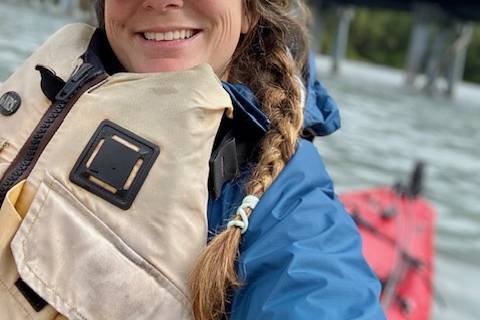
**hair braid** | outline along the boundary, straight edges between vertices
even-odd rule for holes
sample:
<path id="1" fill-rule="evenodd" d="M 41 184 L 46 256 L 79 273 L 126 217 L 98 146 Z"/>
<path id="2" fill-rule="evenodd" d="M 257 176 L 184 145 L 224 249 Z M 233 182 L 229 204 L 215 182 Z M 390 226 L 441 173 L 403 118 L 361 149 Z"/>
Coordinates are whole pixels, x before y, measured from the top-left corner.
<path id="1" fill-rule="evenodd" d="M 253 0 L 247 2 L 247 9 L 258 15 L 256 27 L 243 38 L 232 61 L 229 80 L 247 84 L 253 91 L 271 122 L 271 127 L 259 145 L 259 159 L 246 186 L 246 193 L 260 198 L 277 177 L 294 154 L 303 123 L 303 113 L 301 102 L 300 70 L 304 69 L 307 53 L 306 26 L 292 16 L 305 9 L 299 0 Z M 191 278 L 191 289 L 194 316 L 196 320 L 215 320 L 224 318 L 229 290 L 240 287 L 242 282 L 237 278 L 235 263 L 239 254 L 238 250 L 242 234 L 238 228 L 229 228 L 217 235 L 209 244 L 198 260 Z M 291 43 L 295 42 L 295 53 L 291 48 Z M 251 215 L 251 210 L 246 209 L 247 216 Z M 306 16 L 305 10 L 302 16 Z"/>
<path id="2" fill-rule="evenodd" d="M 277 177 L 294 154 L 303 122 L 303 113 L 301 103 L 301 90 L 299 78 L 306 66 L 307 48 L 307 36 L 306 29 L 308 15 L 303 0 L 244 0 L 245 9 L 252 23 L 250 31 L 242 37 L 230 64 L 229 81 L 243 83 L 252 90 L 271 122 L 271 127 L 259 144 L 259 158 L 246 186 L 246 193 L 260 198 Z M 238 288 L 242 284 L 237 276 L 235 268 L 241 236 L 240 229 L 232 228 L 220 233 L 212 240 L 199 258 L 191 276 L 190 283 L 193 313 L 196 320 L 216 320 L 224 317 L 230 289 Z M 104 0 L 96 0 L 96 8 L 99 26 L 104 27 Z M 251 215 L 251 210 L 246 209 L 247 216 Z"/>

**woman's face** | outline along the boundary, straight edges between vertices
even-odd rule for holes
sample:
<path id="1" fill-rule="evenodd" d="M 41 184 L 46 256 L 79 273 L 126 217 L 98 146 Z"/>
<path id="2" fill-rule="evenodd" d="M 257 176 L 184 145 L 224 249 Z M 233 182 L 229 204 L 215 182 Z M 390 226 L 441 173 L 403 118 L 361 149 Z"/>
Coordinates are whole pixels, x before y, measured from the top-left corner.
<path id="1" fill-rule="evenodd" d="M 116 55 L 127 71 L 140 73 L 185 70 L 202 63 L 210 64 L 219 77 L 225 78 L 226 69 L 238 43 L 240 34 L 248 32 L 248 20 L 244 14 L 243 0 L 105 0 L 105 26 L 108 39 Z"/>

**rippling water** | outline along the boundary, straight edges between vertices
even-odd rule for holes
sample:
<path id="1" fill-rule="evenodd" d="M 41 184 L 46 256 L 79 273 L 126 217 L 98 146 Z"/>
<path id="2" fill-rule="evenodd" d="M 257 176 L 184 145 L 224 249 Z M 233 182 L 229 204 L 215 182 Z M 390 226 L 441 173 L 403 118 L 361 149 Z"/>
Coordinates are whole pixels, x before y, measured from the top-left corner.
<path id="1" fill-rule="evenodd" d="M 1 3 L 4 0 L 0 0 L 0 81 L 4 81 L 8 75 L 12 73 L 19 64 L 27 57 L 55 31 L 71 20 L 64 17 L 43 13 L 27 8 L 23 6 Z"/>
<path id="2" fill-rule="evenodd" d="M 427 163 L 426 196 L 434 205 L 438 212 L 436 228 L 436 272 L 435 285 L 441 301 L 436 303 L 434 319 L 464 319 L 473 320 L 480 319 L 480 307 L 477 302 L 480 297 L 480 192 L 480 87 L 463 85 L 460 89 L 457 100 L 453 102 L 443 98 L 430 98 L 402 87 L 401 73 L 375 66 L 347 62 L 340 77 L 332 77 L 327 74 L 328 64 L 325 59 L 319 59 L 321 79 L 341 106 L 342 129 L 334 135 L 316 141 L 339 191 L 344 191 L 378 185 L 391 185 L 399 179 L 405 180 L 415 160 L 420 159 Z"/>
<path id="3" fill-rule="evenodd" d="M 342 130 L 330 137 L 319 139 L 316 142 L 339 191 L 344 191 L 380 185 L 391 185 L 394 181 L 405 178 L 415 160 L 421 159 L 427 162 L 426 196 L 433 202 L 438 211 L 437 229 L 436 287 L 444 303 L 436 303 L 434 319 L 443 320 L 455 319 L 470 320 L 480 319 L 480 307 L 477 302 L 480 297 L 480 242 L 480 87 L 462 86 L 456 103 L 440 98 L 432 99 L 403 88 L 401 84 L 401 73 L 379 67 L 346 62 L 341 77 L 331 77 L 326 74 L 327 60 L 319 59 L 322 80 L 341 107 L 343 123 Z M 0 3 L 0 81 L 5 80 L 25 58 L 43 42 L 48 36 L 71 19 L 45 14 L 27 8 Z"/>

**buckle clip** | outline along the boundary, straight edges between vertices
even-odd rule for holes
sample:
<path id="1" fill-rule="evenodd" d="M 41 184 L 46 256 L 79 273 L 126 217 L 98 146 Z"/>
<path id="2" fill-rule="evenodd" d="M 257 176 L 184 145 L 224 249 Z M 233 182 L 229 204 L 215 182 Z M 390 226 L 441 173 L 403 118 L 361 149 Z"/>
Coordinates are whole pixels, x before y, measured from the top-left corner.
<path id="1" fill-rule="evenodd" d="M 239 165 L 235 138 L 231 138 L 219 146 L 216 152 L 212 157 L 209 163 L 210 167 L 209 188 L 213 193 L 214 198 L 216 199 L 220 196 L 222 188 L 225 182 L 229 181 L 237 176 L 239 172 Z"/>

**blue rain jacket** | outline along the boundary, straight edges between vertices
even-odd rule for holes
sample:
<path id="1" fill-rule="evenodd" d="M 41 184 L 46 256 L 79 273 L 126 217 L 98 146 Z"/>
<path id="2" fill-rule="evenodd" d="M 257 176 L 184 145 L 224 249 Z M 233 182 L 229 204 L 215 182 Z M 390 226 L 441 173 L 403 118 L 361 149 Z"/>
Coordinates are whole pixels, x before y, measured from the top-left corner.
<path id="1" fill-rule="evenodd" d="M 243 235 L 237 267 L 238 273 L 245 285 L 233 292 L 229 318 L 233 320 L 277 319 L 286 320 L 321 319 L 386 319 L 379 303 L 380 283 L 365 261 L 361 251 L 361 239 L 354 223 L 336 196 L 331 179 L 315 146 L 307 140 L 301 140 L 295 154 L 275 181 L 263 196 L 250 217 L 248 231 Z M 339 113 L 336 105 L 324 88 L 316 79 L 314 59 L 310 59 L 310 73 L 307 77 L 306 89 L 305 128 L 319 136 L 331 134 L 340 127 Z M 238 178 L 226 183 L 218 199 L 209 198 L 208 214 L 209 230 L 212 235 L 223 229 L 234 214 L 244 196 L 244 184 L 248 178 L 248 170 L 244 170 Z M 244 86 L 224 83 L 224 87 L 230 93 L 235 109 L 249 119 L 252 125 L 266 132 L 269 123 L 251 92 Z"/>

